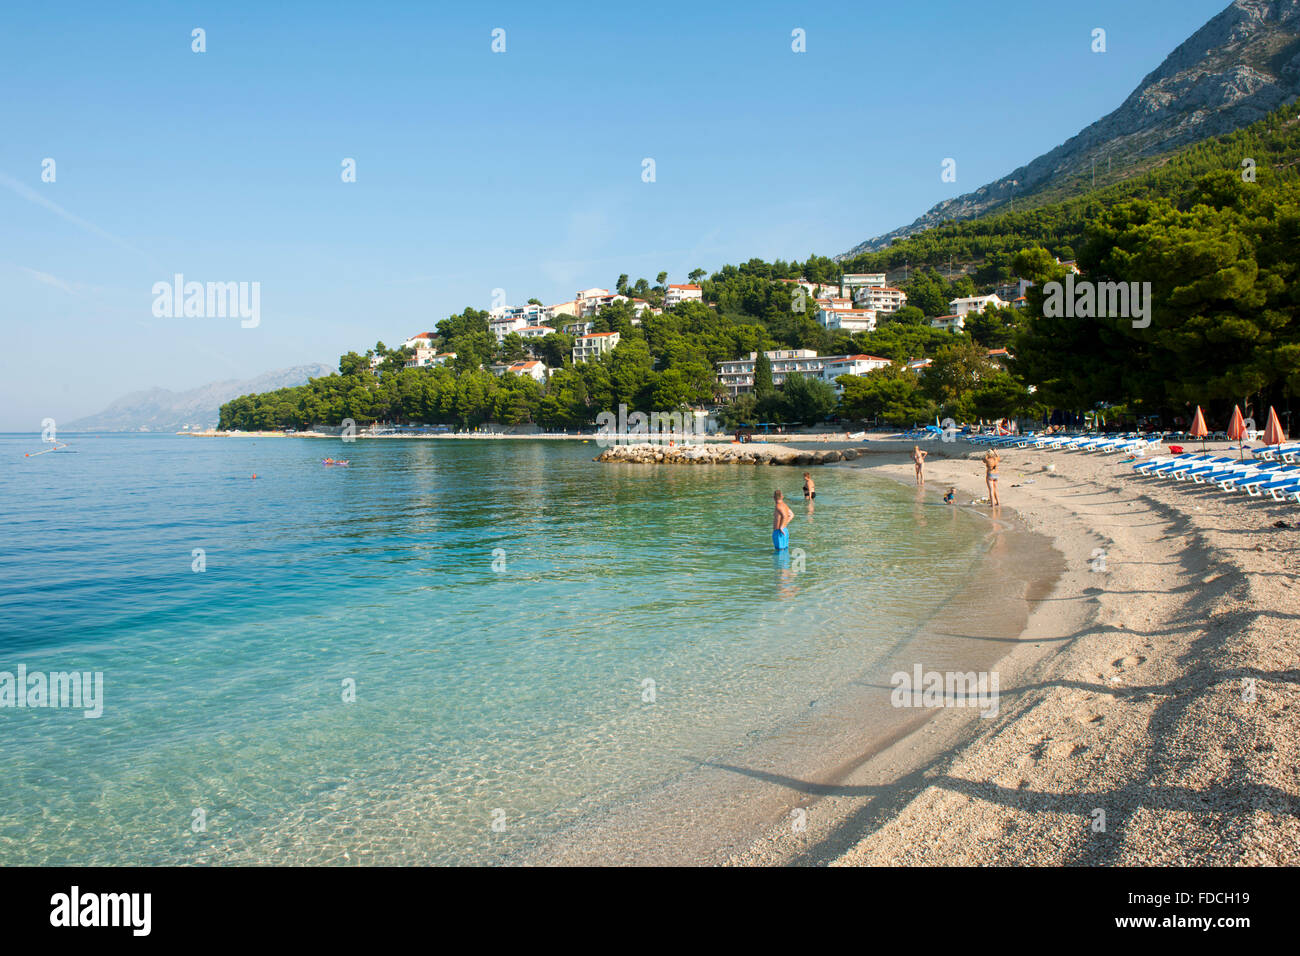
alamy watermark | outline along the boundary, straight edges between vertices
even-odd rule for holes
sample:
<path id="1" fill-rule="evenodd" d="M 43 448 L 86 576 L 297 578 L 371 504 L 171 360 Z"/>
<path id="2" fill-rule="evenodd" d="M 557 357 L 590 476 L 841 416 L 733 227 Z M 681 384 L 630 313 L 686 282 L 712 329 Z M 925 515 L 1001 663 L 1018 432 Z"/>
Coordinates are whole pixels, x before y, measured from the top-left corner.
<path id="1" fill-rule="evenodd" d="M 1151 323 L 1151 282 L 1095 282 L 1087 280 L 1075 281 L 1075 276 L 1071 273 L 1066 276 L 1064 284 L 1054 281 L 1043 285 L 1044 298 L 1043 315 L 1050 318 L 1133 318 L 1132 326 L 1136 329 L 1147 329 Z"/>
<path id="2" fill-rule="evenodd" d="M 911 674 L 900 670 L 891 676 L 891 704 L 895 707 L 970 707 L 980 709 L 981 716 L 987 718 L 996 717 L 999 711 L 999 672 L 954 672 L 924 671 L 921 663 L 916 663 Z"/>
<path id="3" fill-rule="evenodd" d="M 191 317 L 204 318 L 240 317 L 242 328 L 256 328 L 260 323 L 260 282 L 186 282 L 183 274 L 174 274 L 171 284 L 165 281 L 156 282 L 152 288 L 153 300 L 152 313 L 157 318 Z"/>
<path id="4" fill-rule="evenodd" d="M 15 672 L 0 671 L 0 708 L 33 709 L 82 709 L 84 718 L 95 719 L 103 715 L 103 672 L 52 672 L 28 671 L 25 664 L 19 664 Z"/>
<path id="5" fill-rule="evenodd" d="M 620 404 L 617 414 L 607 411 L 596 415 L 598 447 L 607 447 L 623 442 L 641 441 L 655 443 L 679 442 L 716 433 L 718 424 L 712 414 L 698 415 L 692 412 L 672 411 L 628 412 L 626 404 Z"/>

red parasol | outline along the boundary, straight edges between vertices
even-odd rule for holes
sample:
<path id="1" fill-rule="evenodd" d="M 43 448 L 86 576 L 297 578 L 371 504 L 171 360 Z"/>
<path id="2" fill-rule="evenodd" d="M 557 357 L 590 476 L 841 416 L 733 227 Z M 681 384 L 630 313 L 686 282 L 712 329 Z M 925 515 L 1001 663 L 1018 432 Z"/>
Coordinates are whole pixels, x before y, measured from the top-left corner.
<path id="1" fill-rule="evenodd" d="M 1204 440 L 1208 433 L 1208 429 L 1200 406 L 1198 404 L 1192 425 L 1188 434 L 1194 438 L 1198 437 L 1202 439 L 1203 447 L 1203 452 L 1205 445 Z"/>
<path id="2" fill-rule="evenodd" d="M 1239 406 L 1234 406 L 1234 411 L 1227 430 L 1229 440 L 1239 440 L 1239 457 L 1244 457 L 1244 448 L 1242 444 L 1242 440 L 1245 432 L 1245 425 L 1243 416 Z"/>
<path id="3" fill-rule="evenodd" d="M 1269 418 L 1264 433 L 1264 442 L 1269 445 L 1280 444 L 1286 439 L 1282 429 L 1274 408 L 1270 406 Z"/>

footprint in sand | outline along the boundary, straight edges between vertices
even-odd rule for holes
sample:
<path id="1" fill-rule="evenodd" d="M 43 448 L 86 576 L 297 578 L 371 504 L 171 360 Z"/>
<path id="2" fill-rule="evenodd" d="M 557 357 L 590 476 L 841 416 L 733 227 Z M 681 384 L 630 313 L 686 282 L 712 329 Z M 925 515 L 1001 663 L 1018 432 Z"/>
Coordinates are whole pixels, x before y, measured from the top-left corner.
<path id="1" fill-rule="evenodd" d="M 1121 671 L 1131 667 L 1137 666 L 1145 662 L 1146 658 L 1138 655 L 1129 655 L 1112 662 L 1112 666 Z"/>
<path id="2" fill-rule="evenodd" d="M 1087 746 L 1071 741 L 1056 741 L 1048 748 L 1047 755 L 1050 760 L 1059 760 L 1070 759 L 1087 750 Z"/>

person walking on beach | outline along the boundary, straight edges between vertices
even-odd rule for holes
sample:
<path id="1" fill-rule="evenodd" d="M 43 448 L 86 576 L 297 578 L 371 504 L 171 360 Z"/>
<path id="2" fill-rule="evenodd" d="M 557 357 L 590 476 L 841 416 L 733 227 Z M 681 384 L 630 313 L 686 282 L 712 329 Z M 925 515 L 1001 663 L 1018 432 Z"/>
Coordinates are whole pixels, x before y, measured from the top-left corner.
<path id="1" fill-rule="evenodd" d="M 917 486 L 924 486 L 924 461 L 929 452 L 922 451 L 918 445 L 914 445 L 912 457 L 915 467 Z"/>
<path id="2" fill-rule="evenodd" d="M 986 467 L 986 484 L 988 488 L 990 505 L 995 506 L 1001 505 L 998 495 L 998 466 L 1000 462 L 1000 456 L 993 450 L 989 450 L 982 460 Z"/>
<path id="3" fill-rule="evenodd" d="M 789 545 L 788 526 L 793 518 L 793 512 L 785 502 L 781 491 L 777 490 L 774 494 L 774 522 L 772 536 L 773 544 L 776 551 L 788 550 Z"/>
<path id="4" fill-rule="evenodd" d="M 815 488 L 815 484 L 809 473 L 805 472 L 803 475 L 803 497 L 808 500 L 814 500 L 816 495 Z"/>

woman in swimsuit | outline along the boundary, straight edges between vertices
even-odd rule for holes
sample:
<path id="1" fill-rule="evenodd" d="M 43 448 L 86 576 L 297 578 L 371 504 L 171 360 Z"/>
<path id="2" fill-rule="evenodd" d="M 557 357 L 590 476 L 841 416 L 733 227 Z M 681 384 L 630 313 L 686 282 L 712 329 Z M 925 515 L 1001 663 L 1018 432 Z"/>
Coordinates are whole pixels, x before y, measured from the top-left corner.
<path id="1" fill-rule="evenodd" d="M 989 493 L 990 506 L 996 506 L 1000 505 L 998 494 L 998 466 L 1000 462 L 1000 458 L 995 451 L 990 450 L 982 459 L 986 467 L 986 482 Z"/>
<path id="2" fill-rule="evenodd" d="M 805 472 L 803 475 L 803 495 L 806 500 L 814 500 L 816 495 L 815 488 L 815 484 L 809 473 Z"/>
<path id="3" fill-rule="evenodd" d="M 912 456 L 915 466 L 917 486 L 924 486 L 924 475 L 923 471 L 924 461 L 928 453 L 919 449 L 919 445 L 914 445 Z"/>

